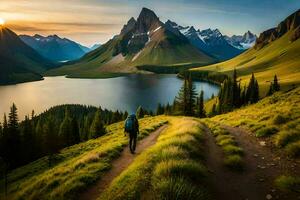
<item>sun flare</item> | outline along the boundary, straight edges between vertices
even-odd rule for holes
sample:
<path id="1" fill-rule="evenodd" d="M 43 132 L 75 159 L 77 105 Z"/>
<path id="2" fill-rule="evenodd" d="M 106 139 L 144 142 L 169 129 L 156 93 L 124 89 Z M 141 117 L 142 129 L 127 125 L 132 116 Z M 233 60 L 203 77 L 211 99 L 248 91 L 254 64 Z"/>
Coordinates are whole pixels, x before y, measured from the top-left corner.
<path id="1" fill-rule="evenodd" d="M 0 25 L 4 25 L 5 24 L 5 20 L 1 18 L 0 19 Z"/>

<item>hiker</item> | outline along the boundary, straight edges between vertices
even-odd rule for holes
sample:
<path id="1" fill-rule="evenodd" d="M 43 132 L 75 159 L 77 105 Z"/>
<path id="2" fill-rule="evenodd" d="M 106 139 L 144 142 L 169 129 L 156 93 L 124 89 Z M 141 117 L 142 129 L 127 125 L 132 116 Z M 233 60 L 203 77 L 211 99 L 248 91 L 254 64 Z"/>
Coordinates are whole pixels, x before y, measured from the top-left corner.
<path id="1" fill-rule="evenodd" d="M 130 140 L 129 141 L 129 145 L 131 153 L 134 154 L 136 146 L 137 134 L 138 136 L 139 130 L 139 124 L 135 114 L 131 114 L 133 115 L 128 116 L 125 122 L 125 133 L 129 133 Z"/>

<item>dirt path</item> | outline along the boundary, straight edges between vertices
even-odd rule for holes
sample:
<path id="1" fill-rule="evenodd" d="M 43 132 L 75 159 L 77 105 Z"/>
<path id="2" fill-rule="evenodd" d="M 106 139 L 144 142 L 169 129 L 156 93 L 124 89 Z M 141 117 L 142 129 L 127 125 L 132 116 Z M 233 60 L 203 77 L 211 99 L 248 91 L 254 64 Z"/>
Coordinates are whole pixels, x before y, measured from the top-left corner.
<path id="1" fill-rule="evenodd" d="M 274 180 L 278 175 L 287 174 L 299 174 L 299 168 L 297 169 L 300 165 L 298 161 L 292 161 L 274 152 L 269 148 L 261 145 L 259 141 L 249 133 L 241 129 L 227 126 L 222 126 L 222 127 L 229 130 L 239 144 L 239 146 L 243 148 L 245 155 L 243 159 L 245 164 L 245 170 L 242 172 L 232 172 L 223 166 L 223 154 L 220 148 L 216 145 L 214 137 L 207 128 L 207 140 L 208 154 L 207 165 L 212 175 L 212 183 L 214 192 L 216 195 L 215 199 L 230 200 L 261 200 L 268 199 L 267 196 L 272 199 L 289 200 L 296 199 L 300 199 L 300 194 L 289 194 L 283 193 L 275 189 L 273 184 Z"/>
<path id="2" fill-rule="evenodd" d="M 159 128 L 147 137 L 137 143 L 136 153 L 135 154 L 131 154 L 128 146 L 123 150 L 119 158 L 118 158 L 112 162 L 112 166 L 110 170 L 101 177 L 101 179 L 83 193 L 80 195 L 78 199 L 83 200 L 94 200 L 98 198 L 100 196 L 101 192 L 105 190 L 113 180 L 133 162 L 135 157 L 137 156 L 143 151 L 156 143 L 157 139 L 162 131 L 167 127 L 167 125 L 163 125 L 163 126 Z"/>

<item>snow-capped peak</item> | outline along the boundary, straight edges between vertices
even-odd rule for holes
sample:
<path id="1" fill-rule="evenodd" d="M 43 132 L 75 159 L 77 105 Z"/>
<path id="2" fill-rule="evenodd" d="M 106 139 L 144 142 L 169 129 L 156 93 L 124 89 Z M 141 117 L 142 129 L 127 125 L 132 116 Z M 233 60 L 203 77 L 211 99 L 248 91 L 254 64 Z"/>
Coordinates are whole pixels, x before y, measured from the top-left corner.
<path id="1" fill-rule="evenodd" d="M 257 36 L 250 31 L 248 30 L 247 32 L 242 35 L 234 35 L 230 37 L 227 36 L 226 38 L 227 42 L 231 44 L 233 46 L 240 49 L 248 49 L 252 47 L 254 45 L 257 38 Z"/>

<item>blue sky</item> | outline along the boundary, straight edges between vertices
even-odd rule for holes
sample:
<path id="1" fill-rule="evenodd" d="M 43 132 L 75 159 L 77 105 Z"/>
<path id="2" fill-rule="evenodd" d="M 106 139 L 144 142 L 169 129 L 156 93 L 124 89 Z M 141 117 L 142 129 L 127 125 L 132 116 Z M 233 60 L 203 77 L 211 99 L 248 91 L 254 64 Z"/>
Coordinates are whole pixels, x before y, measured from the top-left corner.
<path id="1" fill-rule="evenodd" d="M 222 33 L 230 35 L 235 34 L 242 34 L 248 30 L 258 34 L 262 31 L 275 26 L 282 20 L 300 8 L 300 0 L 244 0 L 242 1 L 234 0 L 135 0 L 50 0 L 1 0 L 0 5 L 0 18 L 6 20 L 7 26 L 20 34 L 32 34 L 36 33 L 44 35 L 56 34 L 76 40 L 86 45 L 90 45 L 96 43 L 103 43 L 119 32 L 124 23 L 132 16 L 136 18 L 143 7 L 147 7 L 155 11 L 162 21 L 169 19 L 183 25 L 192 25 L 199 29 L 212 28 L 219 28 Z"/>

